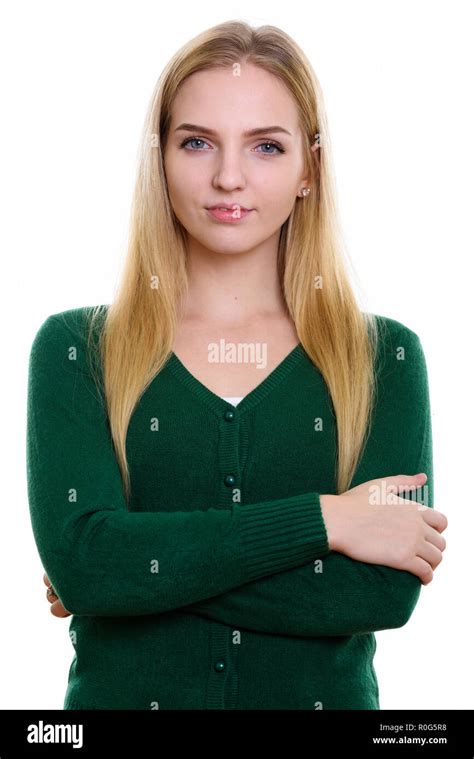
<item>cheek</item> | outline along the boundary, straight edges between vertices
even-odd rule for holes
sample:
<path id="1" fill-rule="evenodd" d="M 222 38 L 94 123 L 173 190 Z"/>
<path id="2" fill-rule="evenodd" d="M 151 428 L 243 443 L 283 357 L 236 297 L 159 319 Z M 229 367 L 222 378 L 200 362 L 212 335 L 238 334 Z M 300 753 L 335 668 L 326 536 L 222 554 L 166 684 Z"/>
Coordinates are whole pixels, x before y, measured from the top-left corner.
<path id="1" fill-rule="evenodd" d="M 189 201 L 188 189 L 189 189 L 187 182 L 183 182 L 180 178 L 179 172 L 172 171 L 167 173 L 167 178 L 168 190 L 173 207 L 185 208 Z"/>
<path id="2" fill-rule="evenodd" d="M 252 182 L 264 196 L 270 198 L 276 202 L 280 202 L 292 195 L 294 190 L 296 179 L 296 175 L 291 167 L 281 165 L 278 167 L 272 167 L 272 171 L 257 173 L 252 177 Z"/>
<path id="3" fill-rule="evenodd" d="M 260 210 L 269 216 L 288 216 L 292 209 L 296 198 L 297 190 L 293 187 L 294 183 L 286 177 L 280 182 L 265 183 L 261 190 L 256 196 L 260 195 Z"/>
<path id="4" fill-rule="evenodd" d="M 165 163 L 165 168 L 168 186 L 170 194 L 177 202 L 184 203 L 196 203 L 202 195 L 202 189 L 205 182 L 202 171 L 196 170 L 190 170 L 189 166 L 179 161 L 175 160 L 166 165 Z"/>

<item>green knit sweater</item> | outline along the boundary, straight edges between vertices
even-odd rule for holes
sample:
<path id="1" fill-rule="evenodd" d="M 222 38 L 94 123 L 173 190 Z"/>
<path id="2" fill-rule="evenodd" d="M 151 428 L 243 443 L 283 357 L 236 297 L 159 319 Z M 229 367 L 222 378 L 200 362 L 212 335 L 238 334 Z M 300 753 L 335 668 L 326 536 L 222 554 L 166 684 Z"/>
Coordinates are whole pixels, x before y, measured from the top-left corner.
<path id="1" fill-rule="evenodd" d="M 208 389 L 189 372 L 174 353 L 143 394 L 131 418 L 127 440 L 132 496 L 127 508 L 101 389 L 94 383 L 86 351 L 85 307 L 53 314 L 44 321 L 35 335 L 29 359 L 27 422 L 27 470 L 29 506 L 33 532 L 42 564 L 64 606 L 71 612 L 69 631 L 73 651 L 63 709 L 380 709 L 378 684 L 373 664 L 376 643 L 374 631 L 402 627 L 409 620 L 420 595 L 421 581 L 409 572 L 356 561 L 329 548 L 318 495 L 335 492 L 336 425 L 327 385 L 300 344 L 235 407 Z M 377 363 L 377 401 L 371 433 L 351 485 L 390 475 L 427 472 L 427 485 L 404 496 L 433 507 L 432 441 L 428 380 L 424 354 L 418 335 L 398 321 L 376 315 L 381 334 Z"/>

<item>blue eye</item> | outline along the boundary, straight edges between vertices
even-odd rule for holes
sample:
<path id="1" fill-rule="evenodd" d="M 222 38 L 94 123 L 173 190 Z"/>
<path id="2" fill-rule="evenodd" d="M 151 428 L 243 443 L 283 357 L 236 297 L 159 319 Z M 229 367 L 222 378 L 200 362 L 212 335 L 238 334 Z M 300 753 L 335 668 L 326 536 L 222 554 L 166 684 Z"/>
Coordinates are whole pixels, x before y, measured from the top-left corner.
<path id="1" fill-rule="evenodd" d="M 272 141 L 267 141 L 263 143 L 262 143 L 258 146 L 257 147 L 269 146 L 275 148 L 279 153 L 283 153 L 285 152 L 283 148 L 276 143 Z M 276 153 L 265 153 L 263 154 L 269 155 L 273 155 Z"/>
<path id="2" fill-rule="evenodd" d="M 268 147 L 274 148 L 281 154 L 286 152 L 279 144 L 271 140 L 266 140 L 258 145 L 257 147 L 270 146 Z M 184 148 L 189 144 L 187 143 L 196 142 L 204 144 L 208 144 L 201 138 L 193 137 L 189 137 L 182 141 L 179 148 Z M 271 156 L 277 154 L 274 152 L 269 152 L 263 151 L 262 154 Z M 190 152 L 202 152 L 202 149 L 196 148 L 198 149 L 191 148 Z"/>
<path id="3" fill-rule="evenodd" d="M 189 143 L 192 142 L 199 142 L 204 143 L 203 139 L 192 137 L 186 139 L 181 143 L 180 147 L 183 148 Z M 193 151 L 196 152 L 198 151 Z"/>

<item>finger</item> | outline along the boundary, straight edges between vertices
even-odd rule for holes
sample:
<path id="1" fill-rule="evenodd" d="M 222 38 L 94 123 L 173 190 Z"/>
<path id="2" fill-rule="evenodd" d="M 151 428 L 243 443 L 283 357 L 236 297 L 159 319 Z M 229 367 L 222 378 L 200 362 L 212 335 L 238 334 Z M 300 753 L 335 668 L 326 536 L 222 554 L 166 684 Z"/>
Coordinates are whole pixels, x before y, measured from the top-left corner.
<path id="1" fill-rule="evenodd" d="M 422 486 L 426 483 L 427 479 L 426 473 L 419 473 L 415 475 L 408 475 L 402 474 L 383 478 L 387 488 L 387 492 L 401 492 L 405 490 L 410 491 Z"/>
<path id="2" fill-rule="evenodd" d="M 58 599 L 58 596 L 45 572 L 43 576 L 43 580 L 46 585 L 48 586 L 46 592 L 46 596 L 48 601 L 53 602 Z"/>
<path id="3" fill-rule="evenodd" d="M 70 612 L 64 608 L 60 600 L 56 600 L 51 606 L 50 610 L 53 615 L 57 617 L 63 618 L 69 616 L 70 616 Z"/>
<path id="4" fill-rule="evenodd" d="M 58 596 L 57 595 L 52 587 L 48 587 L 46 591 L 46 596 L 47 600 L 51 603 L 53 603 L 58 600 Z"/>
<path id="5" fill-rule="evenodd" d="M 419 556 L 415 556 L 404 568 L 415 575 L 419 578 L 423 585 L 429 584 L 432 580 L 434 576 L 433 570 L 430 564 L 423 559 Z"/>
<path id="6" fill-rule="evenodd" d="M 425 529 L 425 539 L 430 542 L 437 547 L 440 551 L 444 551 L 446 547 L 446 542 L 445 538 L 441 535 L 439 531 L 432 527 L 426 524 Z"/>
<path id="7" fill-rule="evenodd" d="M 58 598 L 56 592 L 52 586 L 49 579 L 46 574 L 45 575 L 44 573 L 43 578 L 44 583 L 48 586 L 46 592 L 48 600 Z"/>
<path id="8" fill-rule="evenodd" d="M 417 555 L 421 558 L 428 562 L 433 570 L 437 567 L 442 560 L 443 555 L 440 549 L 427 540 L 423 540 L 418 548 Z"/>
<path id="9" fill-rule="evenodd" d="M 405 499 L 399 496 L 393 503 L 411 505 L 417 509 L 427 524 L 431 526 L 440 533 L 444 531 L 448 526 L 448 520 L 444 513 L 441 512 L 420 502 L 409 500 L 411 499 Z"/>
<path id="10" fill-rule="evenodd" d="M 425 522 L 434 528 L 439 532 L 444 531 L 448 525 L 448 521 L 445 515 L 441 512 L 429 507 L 425 507 L 420 504 L 419 507 L 420 512 Z"/>

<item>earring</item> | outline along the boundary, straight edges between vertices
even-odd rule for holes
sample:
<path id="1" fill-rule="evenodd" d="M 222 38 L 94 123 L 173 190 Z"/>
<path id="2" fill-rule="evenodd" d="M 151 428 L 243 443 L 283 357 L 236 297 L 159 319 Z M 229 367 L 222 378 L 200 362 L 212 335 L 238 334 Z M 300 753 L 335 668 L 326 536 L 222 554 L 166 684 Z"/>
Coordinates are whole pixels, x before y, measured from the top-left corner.
<path id="1" fill-rule="evenodd" d="M 303 196 L 306 197 L 311 191 L 311 189 L 309 188 L 303 188 L 302 191 Z"/>

